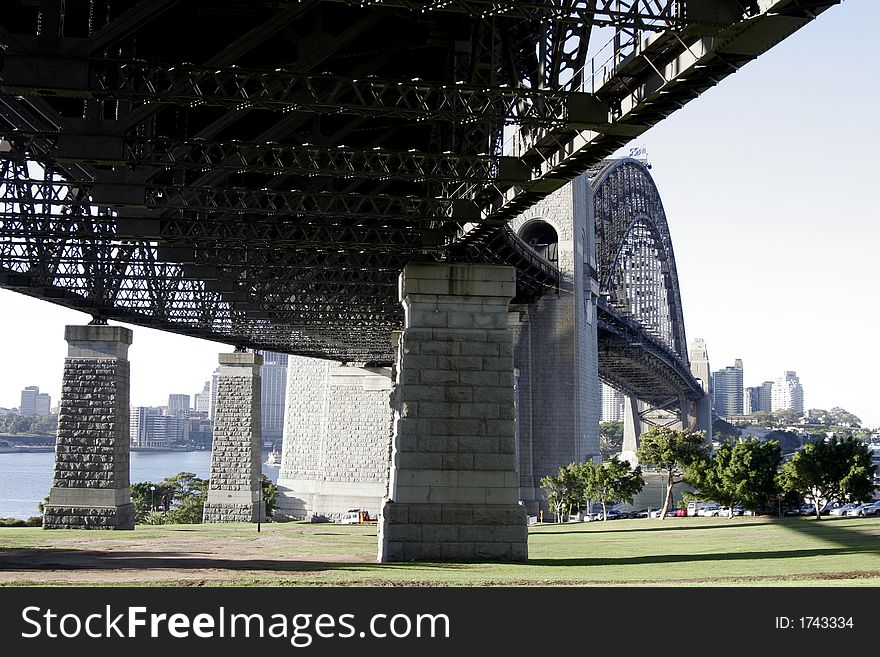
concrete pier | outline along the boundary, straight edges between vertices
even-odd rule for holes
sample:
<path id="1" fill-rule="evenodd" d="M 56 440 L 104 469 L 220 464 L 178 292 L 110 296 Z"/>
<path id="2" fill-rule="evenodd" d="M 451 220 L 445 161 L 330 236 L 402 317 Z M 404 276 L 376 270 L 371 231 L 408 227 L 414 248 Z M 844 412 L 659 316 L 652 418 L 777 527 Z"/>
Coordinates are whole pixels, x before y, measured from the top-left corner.
<path id="1" fill-rule="evenodd" d="M 265 506 L 260 500 L 261 473 L 261 398 L 260 367 L 263 358 L 257 354 L 245 352 L 219 354 L 220 366 L 212 447 L 210 480 L 203 518 L 204 522 L 255 522 L 263 517 Z"/>
<path id="2" fill-rule="evenodd" d="M 134 510 L 130 498 L 129 462 L 130 456 L 129 418 L 130 372 L 128 349 L 132 341 L 132 332 L 124 327 L 102 325 L 66 326 L 65 338 L 68 343 L 68 355 L 65 361 L 59 412 L 53 482 L 43 520 L 43 529 L 75 528 L 80 529 L 134 529 Z"/>
<path id="3" fill-rule="evenodd" d="M 511 267 L 457 264 L 411 264 L 407 265 L 400 279 L 400 297 L 405 309 L 405 326 L 399 343 L 395 390 L 393 395 L 394 423 L 388 499 L 384 502 L 379 527 L 379 561 L 452 559 L 461 560 L 525 560 L 527 556 L 527 525 L 525 508 L 518 504 L 514 408 L 514 374 L 512 348 L 507 316 L 508 304 L 515 292 L 515 272 Z"/>

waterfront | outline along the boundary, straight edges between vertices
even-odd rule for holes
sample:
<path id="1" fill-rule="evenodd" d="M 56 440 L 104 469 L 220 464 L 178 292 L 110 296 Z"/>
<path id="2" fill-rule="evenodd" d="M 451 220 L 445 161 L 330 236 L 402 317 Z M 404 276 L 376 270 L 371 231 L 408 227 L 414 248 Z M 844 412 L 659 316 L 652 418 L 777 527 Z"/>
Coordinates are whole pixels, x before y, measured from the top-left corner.
<path id="1" fill-rule="evenodd" d="M 54 452 L 39 452 L 35 453 L 0 453 L 0 517 L 25 518 L 38 515 L 37 505 L 48 495 L 51 485 L 54 462 Z M 210 451 L 195 451 L 191 452 L 131 452 L 131 482 L 158 481 L 181 472 L 192 472 L 198 477 L 207 479 L 210 471 Z M 268 452 L 262 454 L 263 471 L 273 482 L 277 481 L 279 468 L 264 465 Z"/>

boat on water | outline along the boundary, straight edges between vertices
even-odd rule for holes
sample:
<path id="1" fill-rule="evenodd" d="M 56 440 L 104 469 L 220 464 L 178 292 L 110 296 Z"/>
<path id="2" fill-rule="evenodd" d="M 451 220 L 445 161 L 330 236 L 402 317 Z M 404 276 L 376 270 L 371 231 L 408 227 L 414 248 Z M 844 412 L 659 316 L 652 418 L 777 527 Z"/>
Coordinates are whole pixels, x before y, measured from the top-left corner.
<path id="1" fill-rule="evenodd" d="M 280 456 L 274 448 L 267 456 L 266 465 L 273 466 L 280 466 Z"/>

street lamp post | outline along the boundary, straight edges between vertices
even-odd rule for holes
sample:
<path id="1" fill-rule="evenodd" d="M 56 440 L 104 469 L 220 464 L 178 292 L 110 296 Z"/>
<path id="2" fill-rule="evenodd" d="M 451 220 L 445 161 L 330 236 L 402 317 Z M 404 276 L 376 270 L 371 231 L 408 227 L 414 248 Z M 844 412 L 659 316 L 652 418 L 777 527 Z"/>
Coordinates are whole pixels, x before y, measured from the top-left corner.
<path id="1" fill-rule="evenodd" d="M 151 495 L 151 511 L 155 511 L 154 495 L 154 491 L 157 490 L 155 486 L 151 485 L 150 487 Z"/>

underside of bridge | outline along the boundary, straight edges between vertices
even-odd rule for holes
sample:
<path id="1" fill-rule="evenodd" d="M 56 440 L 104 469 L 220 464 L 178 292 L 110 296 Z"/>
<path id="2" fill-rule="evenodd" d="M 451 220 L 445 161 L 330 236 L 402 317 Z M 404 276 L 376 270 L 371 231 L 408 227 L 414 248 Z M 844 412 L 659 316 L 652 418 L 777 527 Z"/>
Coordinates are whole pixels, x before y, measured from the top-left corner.
<path id="1" fill-rule="evenodd" d="M 515 504 L 513 366 L 505 312 L 509 301 L 531 301 L 558 285 L 558 273 L 505 227 L 508 222 L 817 16 L 840 0 L 552 0 L 502 3 L 480 0 L 6 0 L 0 22 L 0 286 L 90 313 L 100 322 L 113 319 L 234 345 L 372 366 L 397 366 L 391 476 L 383 519 L 380 558 L 525 558 L 524 510 Z M 70 526 L 65 517 L 101 517 L 105 526 L 129 527 L 126 422 L 119 414 L 127 391 L 127 336 L 100 326 L 72 333 L 61 413 L 70 420 L 56 463 L 58 526 Z M 680 318 L 641 308 L 634 317 L 656 333 L 642 340 L 642 351 L 654 352 L 658 379 L 680 375 L 670 354 L 683 355 Z M 628 312 L 599 316 L 614 371 L 627 369 Z M 252 362 L 229 364 L 229 403 L 244 412 L 257 407 Z M 241 514 L 255 516 L 253 474 L 243 473 L 214 499 Z M 627 239 L 643 256 L 663 245 L 653 223 L 629 225 Z M 477 400 L 475 371 L 492 375 L 494 400 Z M 93 390 L 72 385 L 76 378 L 112 392 L 99 406 Z M 644 368 L 627 379 L 651 388 L 654 374 Z M 87 429 L 95 417 L 110 428 L 104 437 Z M 247 453 L 254 438 L 224 447 Z M 402 328 L 397 359 L 389 336 Z M 626 278 L 609 280 L 610 289 L 631 284 Z"/>
<path id="2" fill-rule="evenodd" d="M 773 1 L 548 0 L 540 2 L 428 1 L 105 0 L 8 0 L 0 20 L 3 65 L 0 75 L 0 211 L 0 285 L 98 315 L 238 345 L 357 362 L 390 363 L 389 333 L 403 324 L 395 285 L 405 262 L 454 259 L 459 239 L 487 242 L 500 226 L 812 19 L 835 2 Z"/>

